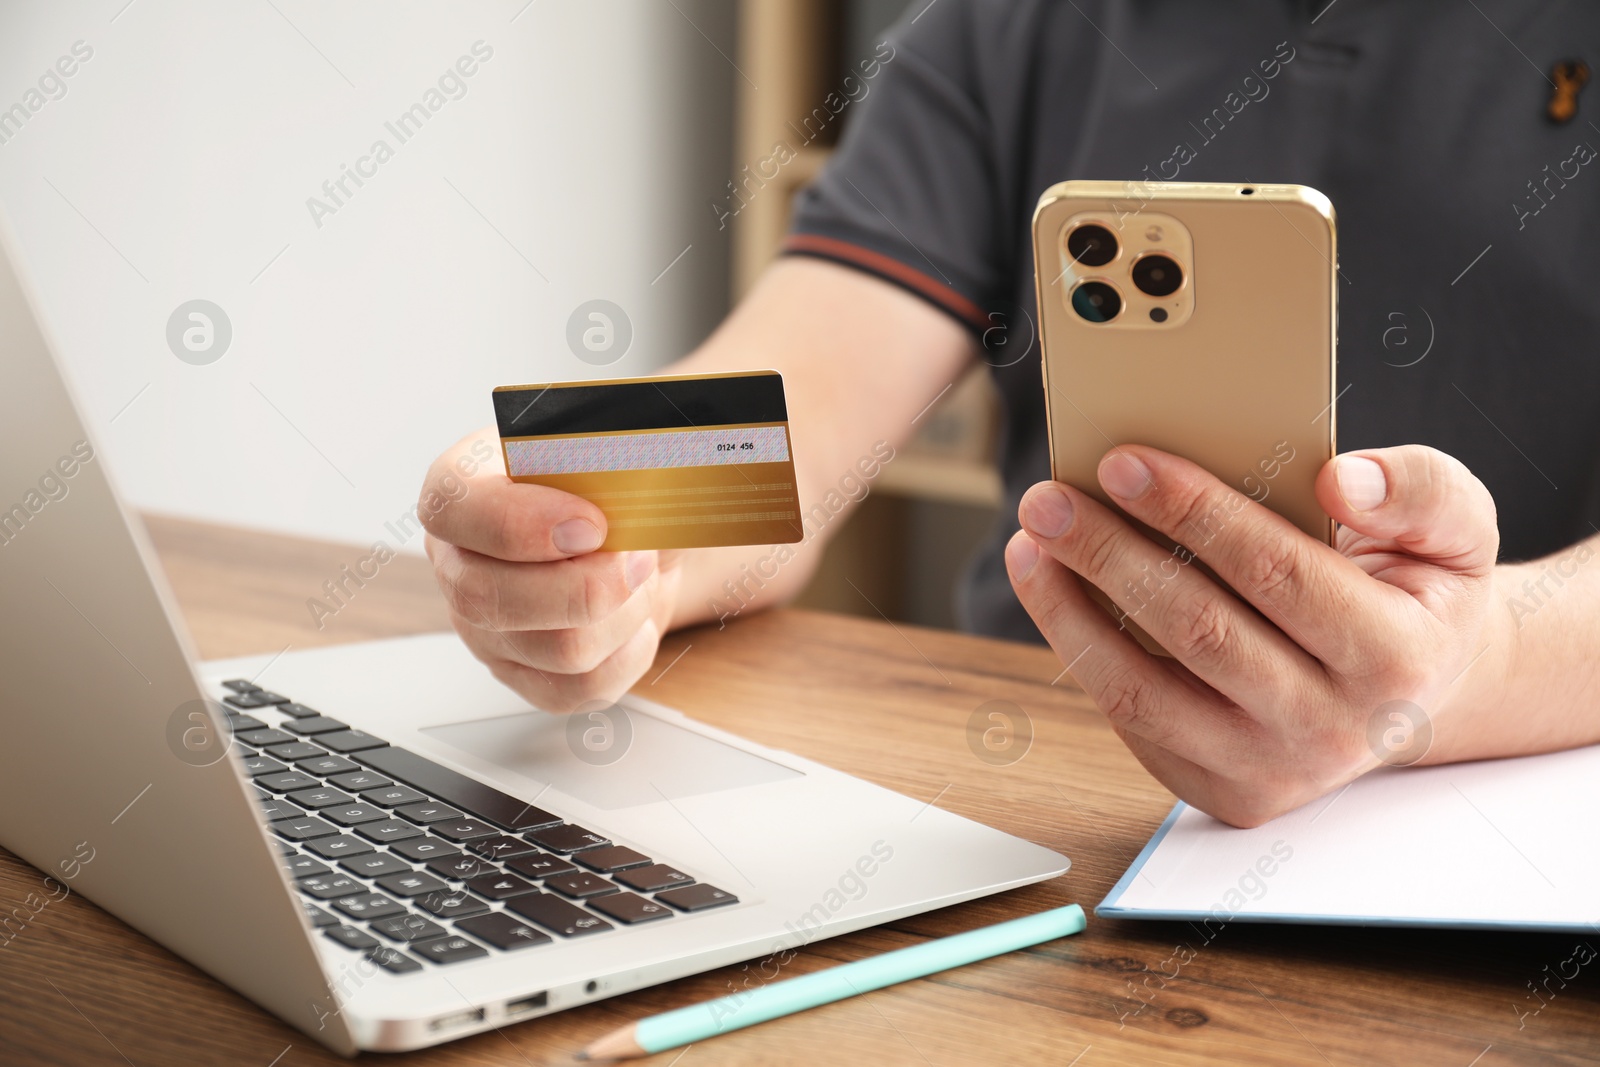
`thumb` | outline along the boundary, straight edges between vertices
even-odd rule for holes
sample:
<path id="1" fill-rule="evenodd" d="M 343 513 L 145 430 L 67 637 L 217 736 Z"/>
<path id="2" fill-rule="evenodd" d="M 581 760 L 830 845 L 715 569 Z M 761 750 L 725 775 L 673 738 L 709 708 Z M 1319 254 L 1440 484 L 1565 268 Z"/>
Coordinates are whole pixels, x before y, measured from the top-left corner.
<path id="1" fill-rule="evenodd" d="M 1406 553 L 1472 576 L 1488 575 L 1496 564 L 1499 542 L 1495 504 L 1487 488 L 1461 461 L 1428 446 L 1410 445 L 1391 448 L 1363 450 L 1337 456 L 1319 472 L 1316 487 L 1318 499 L 1331 518 L 1355 532 L 1392 543 Z"/>

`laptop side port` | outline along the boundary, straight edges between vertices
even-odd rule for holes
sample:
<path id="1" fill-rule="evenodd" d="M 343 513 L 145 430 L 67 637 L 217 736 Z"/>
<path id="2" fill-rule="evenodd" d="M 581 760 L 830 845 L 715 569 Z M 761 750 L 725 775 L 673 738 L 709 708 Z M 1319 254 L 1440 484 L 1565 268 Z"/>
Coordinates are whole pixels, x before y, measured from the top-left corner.
<path id="1" fill-rule="evenodd" d="M 548 992 L 541 992 L 513 1000 L 507 1001 L 504 1007 L 506 1017 L 514 1017 L 533 1012 L 548 1006 L 549 1000 Z"/>
<path id="2" fill-rule="evenodd" d="M 453 1029 L 483 1021 L 486 1016 L 486 1011 L 483 1007 L 456 1012 L 434 1018 L 428 1022 L 429 1031 L 436 1032 Z"/>

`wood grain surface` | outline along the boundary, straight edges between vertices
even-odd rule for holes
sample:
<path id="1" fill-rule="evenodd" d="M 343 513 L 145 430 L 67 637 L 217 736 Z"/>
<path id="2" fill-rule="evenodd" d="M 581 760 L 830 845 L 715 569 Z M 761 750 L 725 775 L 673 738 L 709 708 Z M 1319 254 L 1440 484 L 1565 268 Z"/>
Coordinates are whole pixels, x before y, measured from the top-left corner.
<path id="1" fill-rule="evenodd" d="M 751 1028 L 643 1062 L 699 1067 L 739 1064 L 1137 1064 L 1430 1065 L 1579 1064 L 1600 1061 L 1600 964 L 1592 963 L 1568 981 L 1547 980 L 1583 937 L 1230 925 L 1209 940 L 1189 924 L 1099 920 L 1083 934 Z M 1070 686 L 1053 654 L 1042 648 L 812 612 L 784 611 L 671 635 L 641 687 L 650 697 L 765 744 L 787 749 L 1069 854 L 1074 867 L 1059 880 L 807 946 L 785 970 L 791 976 L 1073 901 L 1089 908 L 1103 897 L 1169 810 L 1173 799 L 1133 760 L 1083 694 Z M 76 895 L 49 905 L 0 952 L 0 1065 L 227 1065 L 293 1067 L 342 1061 Z M 446 619 L 425 562 L 399 557 L 319 630 L 304 602 L 361 550 L 153 517 L 148 523 L 202 655 L 213 659 L 443 629 Z M 723 994 L 744 975 L 729 967 L 385 1062 L 480 1066 L 572 1063 L 574 1050 L 625 1021 Z M 978 757 L 968 743 L 968 724 L 976 708 L 996 699 L 1015 703 L 1033 736 L 1024 756 L 1004 766 Z M 42 889 L 40 872 L 0 852 L 0 912 Z"/>

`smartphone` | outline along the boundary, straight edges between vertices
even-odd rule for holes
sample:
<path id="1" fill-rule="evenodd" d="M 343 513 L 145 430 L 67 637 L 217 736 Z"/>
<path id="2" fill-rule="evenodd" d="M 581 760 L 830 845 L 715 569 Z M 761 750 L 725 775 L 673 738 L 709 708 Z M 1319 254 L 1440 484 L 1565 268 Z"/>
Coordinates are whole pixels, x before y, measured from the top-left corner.
<path id="1" fill-rule="evenodd" d="M 1334 209 L 1326 196 L 1306 186 L 1211 183 L 1068 181 L 1050 187 L 1040 198 L 1033 221 L 1039 325 L 1053 479 L 1072 485 L 1115 508 L 1097 481 L 1098 462 L 1116 445 L 1142 443 L 1191 460 L 1249 499 L 1273 509 L 1309 535 L 1331 545 L 1335 526 L 1315 499 L 1314 479 L 1336 449 L 1337 248 Z M 1115 599 L 1098 598 L 1153 650 L 1159 650 L 1137 627 L 1137 611 L 1154 592 L 1147 581 Z M 1215 530 L 1204 523 L 1178 542 L 1139 524 L 1155 541 L 1176 550 L 1175 566 L 1200 564 L 1192 556 Z"/>

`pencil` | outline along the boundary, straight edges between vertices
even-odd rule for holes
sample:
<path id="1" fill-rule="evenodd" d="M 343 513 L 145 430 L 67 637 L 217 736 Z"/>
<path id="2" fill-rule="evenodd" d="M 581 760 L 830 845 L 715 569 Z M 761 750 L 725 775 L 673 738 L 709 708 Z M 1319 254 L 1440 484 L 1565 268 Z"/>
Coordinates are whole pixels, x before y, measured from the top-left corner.
<path id="1" fill-rule="evenodd" d="M 622 1060 L 648 1055 L 881 988 L 1081 932 L 1087 920 L 1079 905 L 1071 905 L 940 939 L 639 1020 L 607 1034 L 577 1053 L 580 1060 Z"/>

